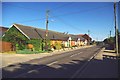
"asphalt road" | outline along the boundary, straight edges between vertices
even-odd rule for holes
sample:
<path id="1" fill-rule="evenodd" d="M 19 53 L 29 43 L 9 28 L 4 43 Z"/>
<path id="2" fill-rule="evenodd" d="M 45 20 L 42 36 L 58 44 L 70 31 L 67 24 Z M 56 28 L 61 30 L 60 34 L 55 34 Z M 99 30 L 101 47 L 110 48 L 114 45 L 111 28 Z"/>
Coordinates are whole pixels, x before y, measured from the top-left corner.
<path id="1" fill-rule="evenodd" d="M 2 71 L 2 77 L 5 78 L 70 78 L 78 74 L 76 74 L 81 68 L 84 69 L 83 67 L 86 62 L 88 62 L 89 59 L 101 49 L 101 47 L 97 46 L 93 46 L 93 47 L 81 49 L 76 50 L 68 52 L 67 52 L 60 54 L 47 57 L 46 57 L 39 59 L 35 59 L 27 62 L 11 65 L 3 68 Z"/>

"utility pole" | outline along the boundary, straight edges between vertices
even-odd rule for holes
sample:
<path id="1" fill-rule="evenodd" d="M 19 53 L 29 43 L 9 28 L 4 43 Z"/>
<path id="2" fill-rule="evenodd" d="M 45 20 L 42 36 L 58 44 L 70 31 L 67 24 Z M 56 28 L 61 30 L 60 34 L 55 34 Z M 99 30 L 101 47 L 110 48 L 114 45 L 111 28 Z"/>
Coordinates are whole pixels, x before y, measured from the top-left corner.
<path id="1" fill-rule="evenodd" d="M 115 40 L 116 44 L 115 42 L 116 46 L 116 53 L 118 57 L 118 28 L 116 24 L 117 24 L 116 19 L 116 2 L 114 2 L 114 15 L 115 27 L 115 36 L 116 42 Z"/>
<path id="2" fill-rule="evenodd" d="M 90 30 L 88 30 L 88 34 L 90 37 Z"/>
<path id="3" fill-rule="evenodd" d="M 111 29 L 110 31 L 110 38 L 111 36 Z"/>
<path id="4" fill-rule="evenodd" d="M 88 36 L 90 37 L 90 30 L 88 30 Z M 90 38 L 88 40 L 88 45 L 90 45 Z"/>
<path id="5" fill-rule="evenodd" d="M 47 43 L 48 44 L 47 42 L 48 38 L 48 25 L 49 21 L 48 20 L 49 14 L 49 10 L 47 10 L 46 13 L 46 25 L 45 38 L 45 48 L 48 49 Z"/>

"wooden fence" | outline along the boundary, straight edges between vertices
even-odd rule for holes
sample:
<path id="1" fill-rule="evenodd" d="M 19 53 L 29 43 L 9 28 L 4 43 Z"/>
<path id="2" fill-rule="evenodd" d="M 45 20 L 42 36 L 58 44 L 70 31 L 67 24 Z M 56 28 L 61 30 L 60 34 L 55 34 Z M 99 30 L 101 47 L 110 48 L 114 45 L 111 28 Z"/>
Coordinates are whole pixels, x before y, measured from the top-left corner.
<path id="1" fill-rule="evenodd" d="M 0 41 L 0 52 L 12 51 L 12 44 L 10 42 Z"/>

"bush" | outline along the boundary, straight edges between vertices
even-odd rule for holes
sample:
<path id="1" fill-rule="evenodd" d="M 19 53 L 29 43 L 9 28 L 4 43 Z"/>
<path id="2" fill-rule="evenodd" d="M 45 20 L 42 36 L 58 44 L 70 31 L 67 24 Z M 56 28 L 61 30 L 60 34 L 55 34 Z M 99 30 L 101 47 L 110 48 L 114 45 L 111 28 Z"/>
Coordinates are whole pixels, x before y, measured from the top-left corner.
<path id="1" fill-rule="evenodd" d="M 32 54 L 33 52 L 28 49 L 23 49 L 25 50 L 17 50 L 16 53 L 19 54 Z"/>
<path id="2" fill-rule="evenodd" d="M 37 39 L 34 39 L 30 40 L 26 43 L 31 44 L 32 44 L 35 50 L 36 51 L 40 51 L 41 50 L 43 46 L 42 47 L 43 43 L 42 40 Z"/>
<path id="3" fill-rule="evenodd" d="M 58 50 L 62 48 L 61 44 L 56 42 L 55 45 L 56 49 Z"/>

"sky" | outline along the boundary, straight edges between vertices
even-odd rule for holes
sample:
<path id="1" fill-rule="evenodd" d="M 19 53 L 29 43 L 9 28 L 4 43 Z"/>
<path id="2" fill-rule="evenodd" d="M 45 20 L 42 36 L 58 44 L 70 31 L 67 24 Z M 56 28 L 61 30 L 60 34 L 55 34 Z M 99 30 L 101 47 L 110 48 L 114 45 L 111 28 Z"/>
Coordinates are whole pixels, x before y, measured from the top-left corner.
<path id="1" fill-rule="evenodd" d="M 10 28 L 13 23 L 17 23 L 19 24 L 31 26 L 45 29 L 46 25 L 45 20 L 46 22 L 46 11 L 49 10 L 48 16 L 49 14 L 48 21 L 49 19 L 48 29 L 51 30 L 61 32 L 65 32 L 71 34 L 88 34 L 88 30 L 90 31 L 89 33 L 93 40 L 99 40 L 99 41 L 103 40 L 109 36 L 110 36 L 110 31 L 112 32 L 112 36 L 114 36 L 114 15 L 113 2 L 2 2 L 2 24 L 0 23 L 2 26 Z"/>

